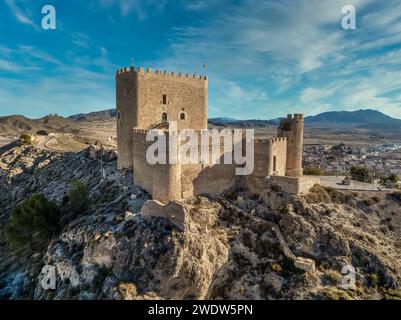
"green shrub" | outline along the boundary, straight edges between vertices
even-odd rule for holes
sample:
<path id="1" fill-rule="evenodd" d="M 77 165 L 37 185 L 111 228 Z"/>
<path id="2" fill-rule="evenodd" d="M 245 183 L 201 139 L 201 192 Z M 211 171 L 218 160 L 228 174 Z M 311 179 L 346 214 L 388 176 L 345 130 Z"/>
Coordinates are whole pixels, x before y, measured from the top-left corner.
<path id="1" fill-rule="evenodd" d="M 13 211 L 5 230 L 5 235 L 8 242 L 13 249 L 19 249 L 27 245 L 29 245 L 31 249 L 39 249 L 48 243 L 57 230 L 58 222 L 58 209 L 53 203 L 49 201 L 41 194 L 36 194 L 26 199 L 17 207 Z"/>
<path id="2" fill-rule="evenodd" d="M 316 167 L 307 167 L 303 169 L 303 174 L 306 175 L 322 176 L 324 174 L 322 170 L 320 168 Z"/>
<path id="3" fill-rule="evenodd" d="M 381 178 L 380 183 L 385 186 L 389 185 L 393 188 L 397 186 L 398 178 L 399 177 L 395 174 L 390 174 L 389 176 Z"/>
<path id="4" fill-rule="evenodd" d="M 77 215 L 80 214 L 84 214 L 87 210 L 88 209 L 90 204 L 89 195 L 89 191 L 88 186 L 83 183 L 79 180 L 76 180 L 76 179 L 71 181 L 71 188 L 69 192 L 69 196 L 71 207 L 72 212 Z"/>
<path id="5" fill-rule="evenodd" d="M 364 167 L 359 167 L 355 166 L 351 168 L 350 173 L 352 180 L 354 180 L 362 182 L 372 183 L 373 181 L 373 175 L 371 171 L 368 168 Z"/>
<path id="6" fill-rule="evenodd" d="M 30 135 L 23 133 L 22 135 L 21 133 L 19 140 L 20 138 L 20 141 L 24 144 L 28 144 L 28 145 L 32 144 L 32 137 Z"/>

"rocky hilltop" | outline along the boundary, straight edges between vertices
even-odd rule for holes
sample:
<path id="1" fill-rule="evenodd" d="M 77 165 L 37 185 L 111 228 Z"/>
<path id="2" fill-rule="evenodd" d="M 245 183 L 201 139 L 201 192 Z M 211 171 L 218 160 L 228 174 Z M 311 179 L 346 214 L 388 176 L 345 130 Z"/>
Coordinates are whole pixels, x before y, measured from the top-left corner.
<path id="1" fill-rule="evenodd" d="M 150 198 L 148 194 L 134 185 L 130 172 L 116 171 L 116 155 L 114 150 L 102 150 L 96 145 L 79 152 L 61 152 L 39 149 L 16 142 L 0 149 L 0 250 L 0 298 L 5 299 L 269 299 L 388 299 L 401 297 L 401 204 L 399 194 L 340 192 L 315 186 L 308 195 L 293 198 L 279 210 L 270 210 L 259 197 L 239 188 L 218 199 L 196 197 L 177 204 L 185 214 L 185 223 L 180 227 L 167 219 L 142 214 L 144 205 Z M 59 207 L 59 227 L 57 233 L 41 251 L 28 248 L 12 250 L 6 240 L 4 230 L 13 209 L 29 196 L 39 192 Z M 85 214 L 77 215 L 72 213 L 68 193 L 72 179 L 81 180 L 89 188 L 90 206 Z M 42 286 L 42 268 L 47 265 L 56 267 L 56 290 L 44 290 Z M 343 290 L 341 269 L 347 264 L 356 269 L 356 287 L 352 290 Z"/>

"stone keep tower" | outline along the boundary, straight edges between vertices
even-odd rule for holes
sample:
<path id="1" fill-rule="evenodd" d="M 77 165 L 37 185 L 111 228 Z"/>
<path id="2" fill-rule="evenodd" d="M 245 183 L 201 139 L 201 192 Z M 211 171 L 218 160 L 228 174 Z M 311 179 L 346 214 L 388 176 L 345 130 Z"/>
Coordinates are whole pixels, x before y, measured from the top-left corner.
<path id="1" fill-rule="evenodd" d="M 196 130 L 207 129 L 207 107 L 208 81 L 207 77 L 187 74 L 163 71 L 158 70 L 154 72 L 150 69 L 137 68 L 131 67 L 118 70 L 116 76 L 116 91 L 118 154 L 118 168 L 133 169 L 133 128 L 144 129 L 165 128 L 170 121 L 176 121 L 178 130 L 187 128 Z"/>
<path id="2" fill-rule="evenodd" d="M 295 114 L 294 117 L 290 114 L 289 114 L 286 119 L 281 119 L 281 121 L 278 130 L 278 137 L 287 137 L 287 149 L 286 170 L 285 175 L 291 177 L 299 177 L 303 175 L 302 163 L 303 143 L 304 122 L 304 118 L 302 114 Z"/>

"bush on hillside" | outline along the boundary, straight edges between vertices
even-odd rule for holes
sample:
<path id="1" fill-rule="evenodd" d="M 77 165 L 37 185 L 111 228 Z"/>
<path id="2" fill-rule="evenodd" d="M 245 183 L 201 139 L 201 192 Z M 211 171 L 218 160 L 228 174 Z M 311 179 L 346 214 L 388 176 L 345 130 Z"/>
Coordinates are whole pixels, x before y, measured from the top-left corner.
<path id="1" fill-rule="evenodd" d="M 315 167 L 307 167 L 303 169 L 303 174 L 306 175 L 322 176 L 324 174 L 321 168 Z"/>
<path id="2" fill-rule="evenodd" d="M 13 210 L 5 230 L 5 235 L 8 242 L 13 249 L 18 249 L 29 245 L 31 249 L 38 250 L 49 242 L 52 237 L 56 233 L 58 225 L 58 210 L 55 204 L 49 201 L 41 194 L 36 194 L 26 199 L 18 206 Z"/>
<path id="3" fill-rule="evenodd" d="M 367 168 L 365 167 L 361 167 L 355 166 L 351 168 L 350 173 L 352 180 L 355 180 L 361 182 L 372 183 L 373 181 L 373 175 L 371 171 Z"/>
<path id="4" fill-rule="evenodd" d="M 28 144 L 28 145 L 32 144 L 32 137 L 30 135 L 23 133 L 22 135 L 21 133 L 19 140 L 24 144 Z"/>
<path id="5" fill-rule="evenodd" d="M 90 203 L 89 194 L 89 187 L 79 180 L 76 180 L 76 179 L 71 181 L 71 188 L 68 195 L 70 200 L 71 208 L 72 212 L 76 215 L 78 215 L 86 213 L 86 212 L 89 207 Z"/>

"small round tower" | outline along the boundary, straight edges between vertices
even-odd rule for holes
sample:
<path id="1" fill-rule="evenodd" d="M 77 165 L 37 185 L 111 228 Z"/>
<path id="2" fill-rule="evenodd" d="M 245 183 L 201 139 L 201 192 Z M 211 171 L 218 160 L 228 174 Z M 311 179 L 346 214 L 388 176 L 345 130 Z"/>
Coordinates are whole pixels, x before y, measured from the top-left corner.
<path id="1" fill-rule="evenodd" d="M 287 137 L 287 151 L 286 172 L 286 176 L 295 177 L 299 177 L 303 175 L 302 161 L 303 147 L 304 120 L 303 114 L 294 114 L 294 116 L 288 115 L 286 119 L 282 119 L 279 126 L 278 131 L 278 137 Z"/>

